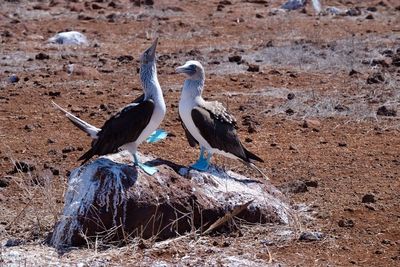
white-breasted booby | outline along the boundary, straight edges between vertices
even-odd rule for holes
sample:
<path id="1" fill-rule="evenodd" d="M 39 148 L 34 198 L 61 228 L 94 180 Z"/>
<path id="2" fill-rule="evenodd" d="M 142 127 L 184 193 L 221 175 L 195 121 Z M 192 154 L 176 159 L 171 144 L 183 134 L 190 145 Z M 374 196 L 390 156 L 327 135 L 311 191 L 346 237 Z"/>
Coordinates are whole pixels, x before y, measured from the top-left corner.
<path id="1" fill-rule="evenodd" d="M 152 175 L 158 170 L 139 162 L 136 154 L 138 146 L 146 139 L 150 142 L 155 142 L 166 137 L 166 132 L 159 130 L 155 131 L 162 121 L 166 112 L 166 107 L 163 96 L 162 90 L 158 81 L 155 55 L 158 37 L 150 47 L 142 55 L 140 59 L 141 64 L 140 69 L 140 79 L 144 94 L 136 99 L 130 104 L 126 106 L 119 112 L 106 121 L 102 127 L 98 128 L 76 117 L 53 102 L 55 106 L 65 113 L 67 117 L 73 124 L 93 138 L 91 148 L 83 155 L 79 159 L 84 163 L 95 155 L 104 155 L 116 152 L 120 150 L 128 150 L 134 156 L 134 163 L 140 167 L 148 174 Z"/>
<path id="2" fill-rule="evenodd" d="M 242 144 L 236 132 L 237 123 L 234 117 L 228 113 L 225 107 L 220 103 L 216 101 L 205 101 L 202 96 L 205 80 L 205 72 L 200 62 L 191 60 L 176 69 L 177 72 L 186 74 L 187 78 L 184 83 L 179 104 L 179 113 L 186 136 L 191 147 L 195 147 L 198 143 L 200 147 L 200 156 L 197 162 L 190 166 L 193 168 L 202 171 L 208 170 L 210 159 L 214 153 L 221 154 L 227 157 L 239 160 L 248 166 L 253 168 L 266 177 L 259 168 L 254 165 L 251 160 L 263 162 L 263 160 L 245 148 Z M 207 151 L 207 158 L 204 157 L 204 151 Z"/>

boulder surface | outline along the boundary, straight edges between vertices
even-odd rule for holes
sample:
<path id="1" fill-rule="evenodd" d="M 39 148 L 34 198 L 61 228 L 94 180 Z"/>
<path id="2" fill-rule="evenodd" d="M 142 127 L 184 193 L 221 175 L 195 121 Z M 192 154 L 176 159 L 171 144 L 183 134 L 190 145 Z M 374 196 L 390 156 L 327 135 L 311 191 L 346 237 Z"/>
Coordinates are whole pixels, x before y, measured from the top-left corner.
<path id="1" fill-rule="evenodd" d="M 112 241 L 123 242 L 132 237 L 153 238 L 160 240 L 195 230 L 202 233 L 218 220 L 230 212 L 236 215 L 236 210 L 246 204 L 244 208 L 237 216 L 246 221 L 253 223 L 266 223 L 289 224 L 293 220 L 292 212 L 283 195 L 268 181 L 264 181 L 248 178 L 236 173 L 211 166 L 207 172 L 199 172 L 161 159 L 150 159 L 139 154 L 140 160 L 158 167 L 159 171 L 153 176 L 149 176 L 140 169 L 132 165 L 132 156 L 124 151 L 117 154 L 101 157 L 72 171 L 68 180 L 68 187 L 65 194 L 64 209 L 59 221 L 56 225 L 51 237 L 50 243 L 57 248 L 84 245 L 88 240 L 101 237 L 103 242 Z"/>

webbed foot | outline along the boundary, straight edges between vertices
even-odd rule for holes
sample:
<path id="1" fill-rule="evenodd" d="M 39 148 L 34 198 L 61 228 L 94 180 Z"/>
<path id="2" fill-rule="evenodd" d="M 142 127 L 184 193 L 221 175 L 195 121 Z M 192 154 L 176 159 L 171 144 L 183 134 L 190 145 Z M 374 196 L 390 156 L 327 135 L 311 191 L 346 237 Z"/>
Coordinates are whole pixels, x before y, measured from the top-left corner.
<path id="1" fill-rule="evenodd" d="M 205 159 L 203 158 L 201 158 L 194 163 L 195 164 L 190 165 L 190 168 L 195 169 L 199 171 L 204 171 L 208 170 L 209 166 L 209 162 Z"/>
<path id="2" fill-rule="evenodd" d="M 166 138 L 168 134 L 165 130 L 161 129 L 158 129 L 155 131 L 146 139 L 147 143 L 155 143 Z"/>

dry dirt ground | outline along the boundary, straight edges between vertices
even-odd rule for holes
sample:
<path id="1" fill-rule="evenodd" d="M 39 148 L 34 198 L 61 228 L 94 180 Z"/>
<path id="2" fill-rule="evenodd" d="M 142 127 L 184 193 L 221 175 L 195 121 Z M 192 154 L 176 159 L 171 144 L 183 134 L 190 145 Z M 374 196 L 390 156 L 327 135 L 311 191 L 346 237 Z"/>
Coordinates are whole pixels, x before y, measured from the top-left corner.
<path id="1" fill-rule="evenodd" d="M 275 10 L 283 1 L 178 1 L 124 1 L 120 0 L 30 1 L 7 0 L 0 3 L 0 241 L 0 265 L 77 265 L 83 266 L 122 265 L 146 265 L 163 266 L 170 264 L 201 266 L 205 265 L 264 266 L 269 261 L 268 250 L 272 256 L 272 265 L 295 266 L 400 266 L 400 108 L 400 3 L 396 1 L 322 1 L 326 5 L 347 8 L 359 7 L 360 14 L 353 16 L 317 16 L 309 5 L 303 10 L 284 12 Z M 188 164 L 196 159 L 198 151 L 189 147 L 177 117 L 177 105 L 184 77 L 174 74 L 175 67 L 190 59 L 200 60 L 207 71 L 205 96 L 223 102 L 238 119 L 241 137 L 246 146 L 265 160 L 260 166 L 303 214 L 297 226 L 290 228 L 295 234 L 294 238 L 270 238 L 270 233 L 286 226 L 244 225 L 232 233 L 198 238 L 189 235 L 162 243 L 135 240 L 126 247 L 101 248 L 95 244 L 61 254 L 43 244 L 62 208 L 63 196 L 69 171 L 78 166 L 77 158 L 89 147 L 90 139 L 75 128 L 50 105 L 52 100 L 97 126 L 141 93 L 137 72 L 139 56 L 155 36 L 161 37 L 158 49 L 158 73 L 169 111 L 162 125 L 172 136 L 158 144 L 141 146 L 140 150 L 180 164 Z M 64 46 L 47 44 L 46 40 L 59 31 L 79 30 L 88 37 L 90 44 L 86 46 Z M 236 163 L 217 156 L 214 162 L 250 176 L 258 175 Z M 305 230 L 318 231 L 324 234 L 322 240 L 311 242 L 299 241 L 298 233 Z M 14 163 L 21 161 L 28 164 L 15 171 Z M 75 64 L 74 72 L 67 74 L 67 64 Z M 16 74 L 20 81 L 10 82 L 11 74 Z"/>

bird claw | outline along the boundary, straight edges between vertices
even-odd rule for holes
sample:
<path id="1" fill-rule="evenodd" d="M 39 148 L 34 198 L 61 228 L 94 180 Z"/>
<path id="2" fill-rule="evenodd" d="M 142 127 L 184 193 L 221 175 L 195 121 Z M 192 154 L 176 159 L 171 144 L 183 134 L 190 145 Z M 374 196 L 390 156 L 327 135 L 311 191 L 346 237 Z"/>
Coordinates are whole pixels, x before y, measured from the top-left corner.
<path id="1" fill-rule="evenodd" d="M 146 139 L 147 143 L 155 143 L 161 140 L 166 138 L 168 134 L 165 130 L 162 129 L 158 129 L 155 131 Z"/>
<path id="2" fill-rule="evenodd" d="M 142 163 L 137 163 L 137 167 L 138 166 L 146 173 L 151 176 L 153 176 L 157 171 L 158 173 L 158 169 L 154 167 L 149 166 Z"/>
<path id="3" fill-rule="evenodd" d="M 209 166 L 209 162 L 205 159 L 204 158 L 200 158 L 200 159 L 190 166 L 190 168 L 195 169 L 199 171 L 204 171 L 208 170 Z"/>

